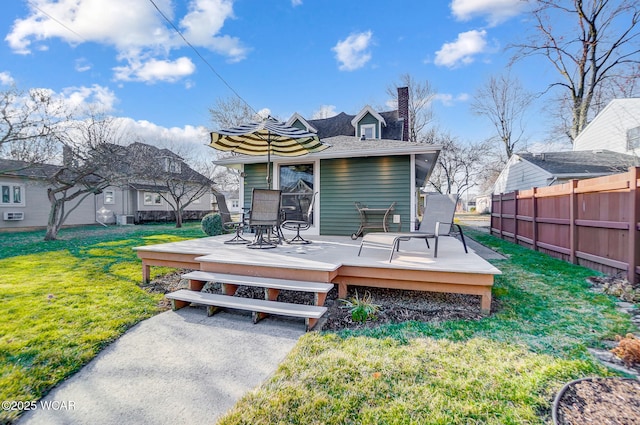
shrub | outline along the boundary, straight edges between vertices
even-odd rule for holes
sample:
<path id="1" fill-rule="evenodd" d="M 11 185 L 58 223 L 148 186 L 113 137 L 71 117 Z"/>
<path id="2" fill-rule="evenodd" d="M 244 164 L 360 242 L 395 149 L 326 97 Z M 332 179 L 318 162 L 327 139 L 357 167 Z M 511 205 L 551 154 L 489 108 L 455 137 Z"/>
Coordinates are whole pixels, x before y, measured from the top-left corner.
<path id="1" fill-rule="evenodd" d="M 220 235 L 224 233 L 223 223 L 220 214 L 214 213 L 209 213 L 203 217 L 201 221 L 201 225 L 203 232 L 209 236 L 213 236 Z"/>
<path id="2" fill-rule="evenodd" d="M 634 335 L 629 333 L 624 338 L 620 336 L 616 336 L 616 340 L 618 341 L 619 345 L 615 348 L 611 350 L 616 356 L 622 359 L 627 366 L 630 366 L 634 364 L 640 364 L 640 339 L 637 339 Z"/>

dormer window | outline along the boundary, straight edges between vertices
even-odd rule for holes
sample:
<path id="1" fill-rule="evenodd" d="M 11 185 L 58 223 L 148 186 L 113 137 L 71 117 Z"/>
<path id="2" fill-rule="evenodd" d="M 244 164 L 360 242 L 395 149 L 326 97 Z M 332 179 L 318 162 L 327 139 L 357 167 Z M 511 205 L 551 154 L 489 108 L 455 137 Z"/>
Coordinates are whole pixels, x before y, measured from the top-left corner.
<path id="1" fill-rule="evenodd" d="M 369 106 L 367 104 L 359 114 L 355 116 L 351 122 L 352 125 L 355 129 L 355 133 L 356 137 L 368 139 L 378 139 L 382 138 L 382 127 L 387 125 L 383 117 Z"/>
<path id="2" fill-rule="evenodd" d="M 167 172 L 171 173 L 180 174 L 181 172 L 181 162 L 176 159 L 168 157 L 164 157 L 164 171 Z"/>

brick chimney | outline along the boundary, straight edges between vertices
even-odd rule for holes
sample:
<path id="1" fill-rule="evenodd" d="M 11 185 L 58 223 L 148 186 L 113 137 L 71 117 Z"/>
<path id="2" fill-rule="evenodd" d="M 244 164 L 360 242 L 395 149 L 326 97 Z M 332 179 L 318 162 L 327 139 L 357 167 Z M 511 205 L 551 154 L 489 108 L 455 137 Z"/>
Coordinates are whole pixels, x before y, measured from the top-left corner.
<path id="1" fill-rule="evenodd" d="M 403 120 L 403 125 L 402 140 L 407 141 L 409 140 L 409 87 L 398 87 L 397 91 L 398 93 L 397 97 L 398 99 L 398 118 Z"/>

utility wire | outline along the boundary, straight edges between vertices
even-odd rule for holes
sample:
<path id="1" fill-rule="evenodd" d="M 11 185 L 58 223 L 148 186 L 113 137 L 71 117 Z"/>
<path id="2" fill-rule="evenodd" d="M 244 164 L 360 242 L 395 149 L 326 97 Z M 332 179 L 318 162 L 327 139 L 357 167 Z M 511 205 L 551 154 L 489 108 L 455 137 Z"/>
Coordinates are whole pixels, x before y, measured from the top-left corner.
<path id="1" fill-rule="evenodd" d="M 54 17 L 43 10 L 35 4 L 31 4 L 32 8 L 33 7 L 43 14 L 63 27 L 75 35 L 82 40 L 86 42 L 87 40 L 82 36 Z"/>
<path id="2" fill-rule="evenodd" d="M 256 115 L 258 114 L 253 107 L 235 90 L 231 86 L 215 69 L 203 56 L 186 38 L 176 25 L 173 23 L 157 5 L 154 0 L 149 0 L 158 12 L 163 18 L 174 30 L 183 40 L 210 69 L 246 106 Z"/>

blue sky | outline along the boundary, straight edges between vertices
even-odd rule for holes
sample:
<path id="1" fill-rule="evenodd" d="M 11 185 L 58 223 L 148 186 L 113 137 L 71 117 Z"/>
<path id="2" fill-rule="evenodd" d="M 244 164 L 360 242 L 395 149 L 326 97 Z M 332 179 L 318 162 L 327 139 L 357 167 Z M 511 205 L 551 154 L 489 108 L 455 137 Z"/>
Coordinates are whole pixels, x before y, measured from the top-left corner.
<path id="1" fill-rule="evenodd" d="M 386 89 L 407 72 L 420 81 L 428 80 L 438 94 L 433 104 L 436 125 L 465 140 L 480 140 L 493 135 L 484 119 L 472 115 L 468 107 L 475 91 L 489 76 L 503 73 L 511 57 L 504 47 L 526 35 L 526 0 L 387 1 L 323 0 L 153 0 L 16 0 L 3 3 L 0 25 L 3 34 L 0 49 L 0 85 L 16 84 L 20 88 L 48 88 L 74 104 L 98 102 L 114 115 L 130 119 L 148 138 L 169 134 L 203 144 L 202 129 L 212 130 L 208 110 L 218 98 L 234 96 L 216 72 L 256 110 L 268 109 L 272 115 L 286 121 L 295 111 L 308 118 L 322 110 L 355 114 L 368 104 L 389 110 Z M 541 91 L 558 76 L 543 60 L 534 58 L 518 63 L 512 71 L 528 90 Z M 535 111 L 528 127 L 533 140 L 544 138 L 547 122 Z M 153 3 L 176 25 L 207 63 L 188 47 L 156 10 Z"/>

